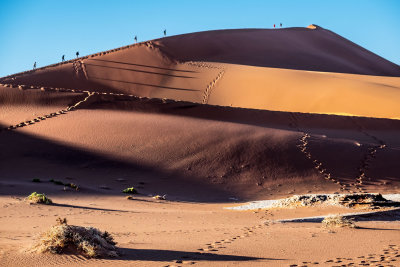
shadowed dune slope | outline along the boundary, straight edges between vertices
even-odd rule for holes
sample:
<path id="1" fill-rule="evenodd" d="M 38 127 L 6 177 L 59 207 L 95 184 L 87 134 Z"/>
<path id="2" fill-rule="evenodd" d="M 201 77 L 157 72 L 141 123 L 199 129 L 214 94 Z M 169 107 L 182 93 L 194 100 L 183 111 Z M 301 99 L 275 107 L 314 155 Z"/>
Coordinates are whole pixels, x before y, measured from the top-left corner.
<path id="1" fill-rule="evenodd" d="M 187 34 L 160 39 L 156 43 L 160 45 L 163 51 L 182 61 L 205 61 L 278 68 L 332 72 L 391 76 L 400 76 L 400 67 L 340 36 L 317 25 L 315 29 L 306 28 L 264 29 L 248 29 L 211 31 Z"/>
<path id="2" fill-rule="evenodd" d="M 21 185 L 29 192 L 32 178 L 55 179 L 76 178 L 75 182 L 84 187 L 110 194 L 119 194 L 123 186 L 114 180 L 121 177 L 133 180 L 125 186 L 137 185 L 141 180 L 146 182 L 144 194 L 167 194 L 180 199 L 200 201 L 215 200 L 221 201 L 233 196 L 243 199 L 255 199 L 286 196 L 295 193 L 320 192 L 337 192 L 341 190 L 355 190 L 360 186 L 364 190 L 372 191 L 399 190 L 399 167 L 396 160 L 399 156 L 400 141 L 398 140 L 400 121 L 392 120 L 284 112 L 279 112 L 201 105 L 185 102 L 146 100 L 127 96 L 95 94 L 75 110 L 7 130 L 7 126 L 59 110 L 73 102 L 86 97 L 85 93 L 78 94 L 32 90 L 19 91 L 15 89 L 0 87 L 0 97 L 7 108 L 2 110 L 5 114 L 0 117 L 0 180 L 11 186 L 19 185 L 13 192 L 21 191 Z M 360 170 L 365 174 L 361 185 L 356 185 Z M 97 187 L 103 183 L 111 188 L 105 192 Z M 371 156 L 371 149 L 380 149 Z M 308 140 L 304 148 L 301 140 Z M 8 186 L 0 194 L 7 194 Z M 14 101 L 17 94 L 20 101 Z M 202 193 L 194 195 L 194 191 Z"/>

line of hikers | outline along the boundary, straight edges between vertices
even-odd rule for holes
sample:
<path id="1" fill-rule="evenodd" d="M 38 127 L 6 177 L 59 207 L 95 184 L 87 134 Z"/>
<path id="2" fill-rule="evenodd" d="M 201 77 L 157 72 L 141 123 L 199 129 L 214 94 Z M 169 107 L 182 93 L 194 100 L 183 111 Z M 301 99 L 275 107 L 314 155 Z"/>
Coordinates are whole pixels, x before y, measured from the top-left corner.
<path id="1" fill-rule="evenodd" d="M 165 28 L 163 32 L 165 38 L 167 34 L 167 30 Z M 35 63 L 34 61 L 33 69 L 36 69 L 37 65 L 36 61 Z M 62 62 L 66 61 L 65 60 L 65 55 L 62 55 Z M 135 34 L 134 40 L 136 44 L 137 42 L 137 36 Z M 79 51 L 76 52 L 76 56 L 78 59 L 79 55 Z M 283 23 L 280 23 L 280 27 L 281 29 L 283 25 L 281 24 Z M 276 26 L 274 23 L 273 27 L 276 28 Z"/>
<path id="2" fill-rule="evenodd" d="M 33 67 L 33 69 L 36 69 L 37 67 L 37 62 L 34 62 Z M 167 33 L 167 31 L 165 28 L 163 32 L 164 33 L 164 37 L 166 37 Z M 65 55 L 62 55 L 62 62 L 66 61 L 65 60 Z M 76 56 L 78 59 L 79 55 L 79 51 L 76 52 Z M 137 36 L 134 37 L 135 43 L 137 43 Z M 282 23 L 281 26 L 282 28 Z M 275 28 L 275 25 L 274 26 Z"/>
<path id="3" fill-rule="evenodd" d="M 167 31 L 165 28 L 163 32 L 164 33 L 164 37 L 166 37 L 167 33 Z M 36 69 L 37 65 L 36 61 L 35 63 L 34 61 L 33 69 Z M 65 55 L 62 55 L 62 62 L 66 61 L 65 60 Z M 78 59 L 79 55 L 79 51 L 76 52 L 76 56 Z M 135 43 L 137 43 L 137 36 L 134 37 Z"/>
<path id="4" fill-rule="evenodd" d="M 37 62 L 35 61 L 33 65 L 33 69 L 36 69 L 37 67 Z M 62 55 L 62 62 L 66 61 L 65 60 L 65 55 Z M 79 51 L 76 52 L 76 56 L 78 59 L 79 55 Z"/>
<path id="5" fill-rule="evenodd" d="M 164 37 L 166 37 L 167 33 L 167 31 L 165 28 L 163 32 L 164 33 Z M 134 40 L 136 44 L 137 42 L 137 35 L 135 35 Z"/>

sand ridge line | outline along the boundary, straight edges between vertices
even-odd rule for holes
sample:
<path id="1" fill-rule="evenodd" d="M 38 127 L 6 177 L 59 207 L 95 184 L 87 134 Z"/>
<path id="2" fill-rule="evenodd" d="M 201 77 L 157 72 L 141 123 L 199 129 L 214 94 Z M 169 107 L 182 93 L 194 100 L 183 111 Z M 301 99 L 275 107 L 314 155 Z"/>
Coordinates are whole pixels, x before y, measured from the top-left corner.
<path id="1" fill-rule="evenodd" d="M 113 49 L 107 50 L 93 54 L 68 60 L 66 61 L 56 63 L 48 65 L 34 69 L 29 70 L 5 76 L 0 78 L 0 81 L 11 78 L 13 80 L 17 77 L 23 76 L 26 74 L 30 74 L 35 72 L 36 71 L 54 67 L 70 63 L 75 63 L 75 61 L 82 61 L 85 59 L 91 58 L 108 54 L 122 50 L 123 50 L 137 46 L 144 46 L 144 45 L 148 47 L 153 48 L 152 41 L 145 41 L 137 43 L 128 45 Z"/>
<path id="2" fill-rule="evenodd" d="M 305 132 L 299 127 L 297 118 L 293 112 L 290 112 L 290 117 L 292 121 L 292 128 L 295 128 L 298 132 L 303 134 L 301 138 L 299 139 L 300 143 L 300 144 L 296 146 L 299 148 L 301 152 L 305 155 L 307 159 L 311 160 L 314 166 L 314 167 L 319 174 L 323 176 L 325 180 L 328 180 L 339 185 L 341 191 L 351 191 L 346 187 L 350 186 L 346 184 L 341 182 L 337 179 L 333 178 L 330 172 L 329 173 L 325 167 L 324 169 L 322 162 L 318 161 L 317 159 L 313 159 L 313 157 L 308 148 L 309 139 L 311 135 Z"/>
<path id="3" fill-rule="evenodd" d="M 68 107 L 65 109 L 60 110 L 56 112 L 41 116 L 39 116 L 29 121 L 22 122 L 18 124 L 14 125 L 12 125 L 6 128 L 0 129 L 0 133 L 1 131 L 2 130 L 15 130 L 15 129 L 31 125 L 42 121 L 51 118 L 55 117 L 59 115 L 67 114 L 70 110 L 71 111 L 75 110 L 78 106 L 87 101 L 90 97 L 91 96 L 95 94 L 96 93 L 87 92 L 88 96 L 86 96 L 83 100 L 79 101 L 73 105 Z"/>
<path id="4" fill-rule="evenodd" d="M 17 87 L 21 90 L 32 89 L 36 90 L 40 89 L 42 91 L 50 91 L 60 93 L 87 93 L 91 92 L 95 94 L 96 95 L 103 95 L 122 96 L 126 97 L 133 98 L 136 100 L 142 101 L 153 100 L 157 100 L 164 104 L 169 103 L 185 103 L 193 105 L 194 104 L 201 104 L 197 102 L 192 102 L 180 100 L 171 99 L 163 98 L 153 98 L 136 96 L 131 94 L 118 93 L 106 92 L 92 91 L 75 89 L 54 87 L 48 87 L 38 86 L 32 85 L 28 87 L 27 85 L 12 84 L 4 84 L 0 83 L 0 86 L 8 87 L 12 88 Z"/>
<path id="5" fill-rule="evenodd" d="M 359 170 L 359 174 L 355 179 L 357 184 L 356 187 L 360 192 L 364 192 L 364 191 L 361 187 L 365 180 L 367 178 L 366 173 L 369 168 L 371 161 L 376 158 L 376 154 L 378 151 L 383 149 L 387 147 L 386 143 L 384 141 L 373 135 L 368 133 L 360 123 L 355 120 L 351 117 L 348 118 L 355 124 L 358 129 L 358 131 L 377 142 L 380 145 L 373 145 L 368 146 L 367 151 L 360 163 L 360 165 L 358 169 Z"/>
<path id="6" fill-rule="evenodd" d="M 201 61 L 187 61 L 183 63 L 185 64 L 201 68 L 218 69 L 223 70 L 225 69 L 221 66 Z"/>

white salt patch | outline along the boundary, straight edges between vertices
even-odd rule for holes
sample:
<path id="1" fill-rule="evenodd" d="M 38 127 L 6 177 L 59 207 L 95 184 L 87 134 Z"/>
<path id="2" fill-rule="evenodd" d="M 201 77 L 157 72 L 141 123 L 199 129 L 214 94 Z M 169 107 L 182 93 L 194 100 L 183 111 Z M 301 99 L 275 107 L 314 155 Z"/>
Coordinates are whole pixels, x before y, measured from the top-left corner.
<path id="1" fill-rule="evenodd" d="M 265 200 L 249 202 L 239 206 L 231 207 L 225 207 L 225 209 L 238 210 L 250 210 L 265 209 L 281 207 L 285 207 L 284 204 L 287 203 L 289 198 L 284 199 L 270 200 Z M 334 201 L 329 201 L 331 200 L 341 196 L 341 194 L 319 194 L 313 196 L 326 196 L 327 200 L 325 204 L 329 204 L 334 205 Z M 385 194 L 387 195 L 382 195 L 384 198 L 390 201 L 400 202 L 400 194 Z"/>
<path id="2" fill-rule="evenodd" d="M 278 220 L 275 222 L 282 222 L 280 223 L 291 222 L 305 222 L 303 221 L 310 222 L 320 222 L 325 218 L 334 215 L 339 215 L 343 217 L 355 216 L 362 215 L 378 213 L 383 212 L 381 211 L 371 211 L 367 212 L 357 212 L 341 214 L 332 214 L 316 216 L 308 217 L 297 218 L 287 219 Z"/>

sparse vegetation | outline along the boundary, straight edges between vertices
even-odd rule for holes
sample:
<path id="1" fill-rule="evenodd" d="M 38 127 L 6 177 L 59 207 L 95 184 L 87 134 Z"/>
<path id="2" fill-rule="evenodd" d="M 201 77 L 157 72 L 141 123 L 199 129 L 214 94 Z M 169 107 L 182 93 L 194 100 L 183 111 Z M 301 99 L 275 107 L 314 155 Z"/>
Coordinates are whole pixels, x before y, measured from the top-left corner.
<path id="1" fill-rule="evenodd" d="M 63 184 L 66 186 L 76 190 L 77 191 L 79 191 L 79 186 L 73 183 L 65 183 L 67 184 Z"/>
<path id="2" fill-rule="evenodd" d="M 160 196 L 161 195 L 159 195 L 153 196 L 153 199 L 160 200 L 166 200 L 166 195 Z"/>
<path id="3" fill-rule="evenodd" d="M 131 188 L 127 188 L 122 191 L 123 193 L 130 194 L 136 194 L 138 193 L 136 189 L 133 187 L 129 187 Z"/>
<path id="4" fill-rule="evenodd" d="M 46 252 L 55 253 L 59 254 L 67 251 L 83 255 L 87 257 L 117 257 L 118 255 L 117 248 L 112 236 L 108 232 L 104 232 L 92 227 L 85 227 L 70 225 L 67 224 L 67 220 L 59 218 L 57 220 L 57 224 L 53 226 L 47 231 L 42 234 L 38 242 L 33 246 L 33 250 L 41 253 Z"/>
<path id="5" fill-rule="evenodd" d="M 66 187 L 69 187 L 76 190 L 77 191 L 79 191 L 80 187 L 79 189 L 79 186 L 73 183 L 63 183 L 63 182 L 58 180 L 50 179 L 49 182 L 51 182 L 57 185 L 62 185 Z"/>
<path id="6" fill-rule="evenodd" d="M 41 179 L 35 178 L 31 180 L 33 181 L 32 182 L 38 183 L 42 181 L 39 180 Z"/>
<path id="7" fill-rule="evenodd" d="M 49 198 L 44 194 L 40 194 L 36 192 L 32 192 L 26 199 L 30 202 L 32 203 L 47 204 L 52 204 L 52 200 Z"/>
<path id="8" fill-rule="evenodd" d="M 336 227 L 342 227 L 357 228 L 357 227 L 352 219 L 349 219 L 339 215 L 333 215 L 331 216 L 325 217 L 323 221 L 322 222 L 323 226 L 327 228 Z"/>

